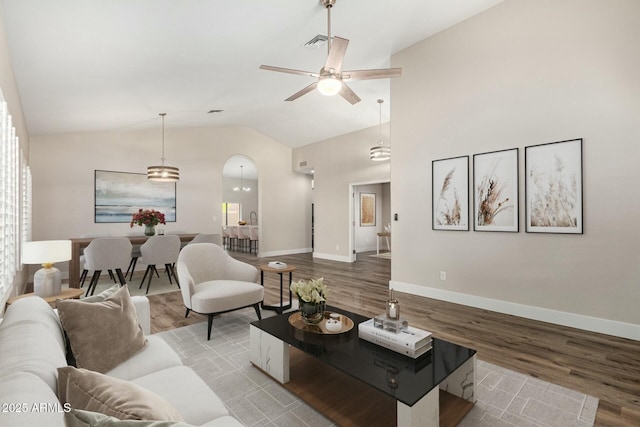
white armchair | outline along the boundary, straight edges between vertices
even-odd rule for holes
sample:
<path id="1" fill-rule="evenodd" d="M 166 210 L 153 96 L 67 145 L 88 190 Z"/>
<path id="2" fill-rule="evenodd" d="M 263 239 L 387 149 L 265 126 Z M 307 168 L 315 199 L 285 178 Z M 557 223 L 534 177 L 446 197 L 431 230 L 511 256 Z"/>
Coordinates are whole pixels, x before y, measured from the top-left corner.
<path id="1" fill-rule="evenodd" d="M 185 246 L 180 253 L 177 262 L 177 271 L 186 312 L 185 317 L 192 311 L 208 316 L 208 325 L 207 340 L 210 339 L 213 318 L 215 315 L 251 306 L 255 309 L 258 319 L 261 319 L 260 304 L 263 300 L 264 290 L 262 286 L 257 283 L 259 278 L 259 270 L 249 264 L 236 260 L 227 254 L 222 247 L 211 243 L 196 243 Z"/>

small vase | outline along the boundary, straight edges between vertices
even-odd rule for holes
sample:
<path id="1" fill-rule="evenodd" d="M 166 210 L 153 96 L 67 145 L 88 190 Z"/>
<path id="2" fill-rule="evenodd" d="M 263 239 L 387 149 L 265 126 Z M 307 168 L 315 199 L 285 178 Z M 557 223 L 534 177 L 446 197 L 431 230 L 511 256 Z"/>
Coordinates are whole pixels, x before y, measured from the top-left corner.
<path id="1" fill-rule="evenodd" d="M 145 230 L 144 232 L 145 236 L 151 236 L 155 235 L 155 226 L 150 224 L 146 225 L 145 226 Z"/>
<path id="2" fill-rule="evenodd" d="M 324 314 L 325 303 L 310 303 L 299 300 L 300 310 L 301 316 L 304 322 L 309 325 L 316 325 L 322 321 Z"/>

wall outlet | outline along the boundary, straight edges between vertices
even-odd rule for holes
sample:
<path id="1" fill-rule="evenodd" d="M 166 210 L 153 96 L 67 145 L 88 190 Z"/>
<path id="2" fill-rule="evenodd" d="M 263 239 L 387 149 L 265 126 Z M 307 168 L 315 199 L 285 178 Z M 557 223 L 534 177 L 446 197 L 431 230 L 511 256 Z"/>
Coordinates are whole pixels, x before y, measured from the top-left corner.
<path id="1" fill-rule="evenodd" d="M 445 281 L 446 279 L 446 271 L 440 271 L 440 279 L 441 281 Z"/>

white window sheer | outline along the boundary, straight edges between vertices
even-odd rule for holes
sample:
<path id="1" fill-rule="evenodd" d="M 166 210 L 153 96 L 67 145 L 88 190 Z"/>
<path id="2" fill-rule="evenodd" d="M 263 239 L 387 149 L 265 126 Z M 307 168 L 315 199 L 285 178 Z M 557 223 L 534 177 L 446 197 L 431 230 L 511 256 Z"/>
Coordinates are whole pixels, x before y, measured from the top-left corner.
<path id="1" fill-rule="evenodd" d="M 20 268 L 20 256 L 21 242 L 31 235 L 31 175 L 19 145 L 19 141 L 7 106 L 0 91 L 0 239 L 0 296 L 4 297 L 10 290 L 16 273 Z"/>

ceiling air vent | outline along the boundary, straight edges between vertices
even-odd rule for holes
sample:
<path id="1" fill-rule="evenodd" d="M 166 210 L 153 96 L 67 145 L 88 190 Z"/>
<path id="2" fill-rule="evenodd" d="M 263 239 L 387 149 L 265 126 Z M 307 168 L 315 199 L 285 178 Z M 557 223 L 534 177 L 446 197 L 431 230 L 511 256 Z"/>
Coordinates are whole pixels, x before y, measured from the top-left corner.
<path id="1" fill-rule="evenodd" d="M 308 48 L 314 49 L 318 49 L 323 46 L 327 43 L 328 38 L 326 35 L 318 34 L 310 40 L 303 44 L 303 47 Z"/>
<path id="2" fill-rule="evenodd" d="M 207 111 L 207 114 L 211 114 L 223 112 L 225 110 L 214 109 Z"/>

